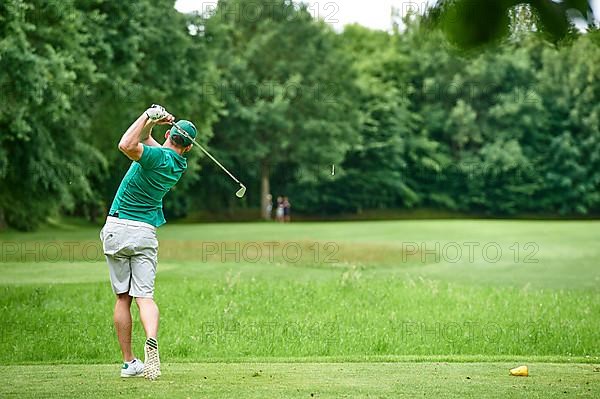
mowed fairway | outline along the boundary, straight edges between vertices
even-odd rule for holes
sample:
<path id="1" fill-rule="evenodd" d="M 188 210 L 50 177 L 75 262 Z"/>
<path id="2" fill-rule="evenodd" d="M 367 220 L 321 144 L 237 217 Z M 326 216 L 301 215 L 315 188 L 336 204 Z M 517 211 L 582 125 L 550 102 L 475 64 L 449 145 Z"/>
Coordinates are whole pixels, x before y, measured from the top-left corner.
<path id="1" fill-rule="evenodd" d="M 533 376 L 526 378 L 511 377 L 506 373 L 509 363 L 395 363 L 190 363 L 164 364 L 164 377 L 152 383 L 141 379 L 115 379 L 113 365 L 87 365 L 83 367 L 70 365 L 0 367 L 5 382 L 0 390 L 2 397 L 75 397 L 98 398 L 130 397 L 201 398 L 398 398 L 430 397 L 435 398 L 513 398 L 517 397 L 558 398 L 574 397 L 597 398 L 600 393 L 600 376 L 590 364 L 574 365 L 535 363 L 531 365 Z"/>
<path id="2" fill-rule="evenodd" d="M 118 378 L 120 355 L 112 323 L 113 298 L 98 240 L 99 227 L 62 225 L 29 234 L 7 232 L 0 235 L 0 368 L 5 382 L 0 385 L 0 397 L 69 396 L 111 397 L 133 393 L 178 397 L 382 397 L 509 397 L 515 395 L 537 397 L 600 396 L 600 222 L 497 221 L 399 221 L 278 224 L 221 224 L 167 225 L 159 231 L 160 248 L 156 298 L 161 310 L 161 357 L 165 363 L 163 380 L 151 384 L 144 381 L 122 381 Z M 508 377 L 508 367 L 529 364 L 532 376 L 526 378 Z M 143 332 L 138 321 L 133 328 L 136 355 L 142 356 Z"/>

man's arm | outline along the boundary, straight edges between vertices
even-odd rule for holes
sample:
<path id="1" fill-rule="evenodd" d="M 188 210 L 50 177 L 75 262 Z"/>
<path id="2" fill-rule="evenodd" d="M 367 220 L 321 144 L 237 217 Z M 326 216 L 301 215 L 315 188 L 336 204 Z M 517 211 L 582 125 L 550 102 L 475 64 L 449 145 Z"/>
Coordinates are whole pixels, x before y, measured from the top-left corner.
<path id="1" fill-rule="evenodd" d="M 142 130 L 141 138 L 141 142 L 146 145 L 155 147 L 162 146 L 153 138 L 152 133 L 152 128 L 157 124 L 149 119 Z"/>
<path id="2" fill-rule="evenodd" d="M 143 152 L 143 145 L 141 144 L 141 140 L 143 129 L 149 119 L 146 113 L 142 113 L 132 125 L 127 130 L 121 139 L 118 146 L 119 150 L 132 160 L 136 161 L 140 159 Z"/>
<path id="3" fill-rule="evenodd" d="M 166 112 L 166 116 L 159 120 L 155 121 L 149 119 L 147 112 L 143 112 L 127 130 L 121 139 L 118 146 L 119 150 L 132 160 L 137 161 L 141 158 L 144 149 L 142 143 L 150 140 L 158 145 L 159 145 L 151 136 L 152 127 L 157 124 L 166 124 L 171 123 L 174 119 L 174 117 Z"/>

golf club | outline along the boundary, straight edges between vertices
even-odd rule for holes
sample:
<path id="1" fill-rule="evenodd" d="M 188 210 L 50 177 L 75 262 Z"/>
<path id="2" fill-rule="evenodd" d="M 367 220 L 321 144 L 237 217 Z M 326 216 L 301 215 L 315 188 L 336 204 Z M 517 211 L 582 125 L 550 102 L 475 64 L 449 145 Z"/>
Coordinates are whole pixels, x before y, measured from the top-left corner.
<path id="1" fill-rule="evenodd" d="M 199 144 L 184 130 L 172 122 L 170 125 L 178 130 L 179 133 L 190 140 L 197 146 L 211 159 L 224 171 L 237 183 L 240 185 L 240 189 L 235 194 L 238 198 L 242 198 L 245 194 L 247 188 L 234 176 L 218 161 L 206 150 Z"/>

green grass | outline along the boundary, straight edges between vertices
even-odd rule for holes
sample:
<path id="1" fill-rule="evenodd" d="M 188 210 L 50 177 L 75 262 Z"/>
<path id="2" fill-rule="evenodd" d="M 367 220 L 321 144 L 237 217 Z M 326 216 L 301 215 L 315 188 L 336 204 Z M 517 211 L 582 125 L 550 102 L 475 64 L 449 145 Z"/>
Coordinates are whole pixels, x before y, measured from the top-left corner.
<path id="1" fill-rule="evenodd" d="M 53 397 L 84 397 L 88 398 L 119 397 L 185 398 L 196 397 L 226 398 L 378 398 L 421 397 L 450 398 L 512 398 L 516 397 L 559 398 L 571 397 L 594 398 L 600 396 L 600 374 L 590 365 L 538 363 L 529 364 L 530 377 L 509 377 L 508 370 L 513 364 L 503 363 L 249 363 L 194 363 L 190 364 L 164 364 L 164 377 L 153 383 L 138 379 L 121 380 L 115 376 L 114 365 L 9 366 L 0 368 L 5 382 L 0 387 L 0 396 L 4 398 Z"/>
<path id="2" fill-rule="evenodd" d="M 563 391 L 586 395 L 583 379 L 569 373 L 600 363 L 600 244 L 600 221 L 522 221 L 426 221 L 310 223 L 284 225 L 259 223 L 183 225 L 169 225 L 159 230 L 160 247 L 156 299 L 161 309 L 161 356 L 175 374 L 152 386 L 158 395 L 186 396 L 186 380 L 196 381 L 205 369 L 218 377 L 194 387 L 215 397 L 227 396 L 219 382 L 244 377 L 250 362 L 261 362 L 280 377 L 274 385 L 265 378 L 254 378 L 257 386 L 242 397 L 262 396 L 305 397 L 315 374 L 325 378 L 314 386 L 322 396 L 343 397 L 334 387 L 349 389 L 359 397 L 368 394 L 395 397 L 404 392 L 438 392 L 425 376 L 440 361 L 457 363 L 445 366 L 449 396 L 465 397 L 464 392 L 488 392 L 503 398 L 523 389 L 527 393 Z M 52 364 L 99 364 L 85 367 L 99 384 L 116 374 L 119 352 L 112 323 L 113 297 L 98 242 L 99 227 L 57 226 L 29 234 L 7 232 L 0 235 L 0 364 L 9 365 L 4 372 L 10 383 L 0 394 L 40 388 L 45 385 L 23 387 L 13 378 L 20 373 L 57 373 L 69 389 L 89 389 L 98 395 L 114 396 L 119 385 L 104 388 L 76 387 L 82 377 L 68 375 L 73 366 L 48 367 L 15 365 Z M 537 362 L 568 363 L 561 365 L 540 364 L 538 369 L 550 372 L 531 379 L 508 379 L 504 370 L 512 364 Z M 346 362 L 339 385 L 325 383 L 339 374 L 324 362 Z M 140 355 L 143 342 L 141 326 L 137 322 L 134 328 L 134 348 Z M 353 386 L 351 369 L 364 379 L 364 391 Z M 389 375 L 389 382 L 382 382 L 372 375 Z M 472 381 L 457 377 L 468 369 Z M 291 260 L 299 247 L 302 253 L 296 262 Z M 294 362 L 299 364 L 273 366 L 277 362 Z M 229 397 L 243 388 L 232 386 Z M 496 259 L 494 248 L 500 248 L 503 254 Z M 281 249 L 286 245 L 290 250 L 287 258 Z M 298 377 L 289 371 L 299 366 Z M 397 362 L 393 368 L 380 362 Z M 141 389 L 143 381 L 130 385 Z M 563 385 L 553 381 L 564 376 Z M 223 255 L 223 247 L 234 252 Z M 456 247 L 463 252 L 457 259 Z M 275 248 L 272 256 L 265 250 Z"/>

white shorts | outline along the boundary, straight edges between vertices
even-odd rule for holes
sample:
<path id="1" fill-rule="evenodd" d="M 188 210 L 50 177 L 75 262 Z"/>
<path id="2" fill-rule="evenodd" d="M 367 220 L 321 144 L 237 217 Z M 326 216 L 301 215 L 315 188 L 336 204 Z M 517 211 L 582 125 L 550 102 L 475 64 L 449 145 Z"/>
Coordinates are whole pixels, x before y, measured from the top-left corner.
<path id="1" fill-rule="evenodd" d="M 131 297 L 153 298 L 154 284 L 157 266 L 158 242 L 156 235 L 156 228 L 150 224 L 112 217 L 108 217 L 106 223 L 100 233 L 100 238 L 103 244 L 103 250 L 108 264 L 111 283 L 115 294 L 128 293 Z"/>

